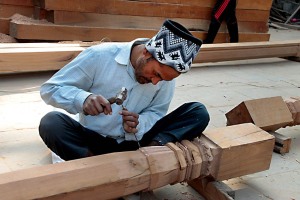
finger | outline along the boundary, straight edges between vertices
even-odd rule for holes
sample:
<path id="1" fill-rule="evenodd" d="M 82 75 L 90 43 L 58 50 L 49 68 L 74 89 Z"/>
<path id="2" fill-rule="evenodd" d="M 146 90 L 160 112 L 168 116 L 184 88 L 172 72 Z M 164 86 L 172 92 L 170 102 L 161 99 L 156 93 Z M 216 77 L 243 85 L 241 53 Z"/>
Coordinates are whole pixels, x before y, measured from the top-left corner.
<path id="1" fill-rule="evenodd" d="M 106 99 L 101 96 L 99 96 L 99 101 L 103 109 L 104 114 L 106 115 L 110 114 L 111 116 L 112 112 L 111 103 Z"/>
<path id="2" fill-rule="evenodd" d="M 139 130 L 135 128 L 131 128 L 131 133 L 132 133 L 136 134 L 138 131 Z"/>
<path id="3" fill-rule="evenodd" d="M 86 115 L 92 115 L 93 116 L 99 114 L 99 111 L 91 104 L 93 103 L 87 103 L 89 104 L 85 104 L 84 108 L 83 108 L 85 116 Z"/>
<path id="4" fill-rule="evenodd" d="M 120 114 L 124 116 L 123 117 L 131 116 L 137 119 L 139 118 L 139 115 L 138 114 L 133 112 L 128 112 L 130 111 L 124 109 L 120 111 Z"/>
<path id="5" fill-rule="evenodd" d="M 137 121 L 127 121 L 125 122 L 128 127 L 135 128 L 137 127 L 138 123 Z"/>
<path id="6" fill-rule="evenodd" d="M 97 115 L 103 112 L 103 108 L 100 101 L 98 97 L 94 98 L 91 99 L 91 104 L 92 104 L 90 108 L 91 112 L 96 115 Z"/>
<path id="7" fill-rule="evenodd" d="M 139 123 L 139 122 L 136 118 L 132 117 L 125 117 L 127 118 L 123 118 L 123 122 L 128 126 L 132 128 L 136 128 Z"/>
<path id="8" fill-rule="evenodd" d="M 134 133 L 134 134 L 138 132 L 138 129 L 136 128 L 134 128 L 126 126 L 125 125 L 124 130 L 128 133 Z"/>

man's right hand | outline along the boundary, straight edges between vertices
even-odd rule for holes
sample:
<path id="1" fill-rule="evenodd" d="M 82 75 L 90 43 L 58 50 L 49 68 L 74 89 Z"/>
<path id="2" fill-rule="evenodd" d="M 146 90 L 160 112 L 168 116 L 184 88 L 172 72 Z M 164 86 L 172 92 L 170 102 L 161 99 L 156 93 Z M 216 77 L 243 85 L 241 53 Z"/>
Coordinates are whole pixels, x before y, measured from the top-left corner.
<path id="1" fill-rule="evenodd" d="M 91 94 L 91 95 L 87 97 L 83 105 L 83 111 L 85 115 L 91 115 L 93 116 L 101 114 L 99 113 L 103 113 L 106 115 L 110 114 L 111 116 L 112 110 L 111 105 L 107 99 L 100 95 Z"/>

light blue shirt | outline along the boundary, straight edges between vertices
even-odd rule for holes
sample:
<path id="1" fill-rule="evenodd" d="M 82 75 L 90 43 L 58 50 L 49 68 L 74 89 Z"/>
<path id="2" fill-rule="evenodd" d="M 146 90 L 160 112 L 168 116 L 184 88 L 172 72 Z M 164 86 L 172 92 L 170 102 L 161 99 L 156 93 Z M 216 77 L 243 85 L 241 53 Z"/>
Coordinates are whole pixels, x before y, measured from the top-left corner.
<path id="1" fill-rule="evenodd" d="M 83 104 L 86 98 L 91 94 L 99 94 L 106 98 L 114 97 L 120 91 L 122 87 L 126 87 L 128 91 L 127 98 L 123 104 L 129 111 L 139 114 L 139 123 L 137 127 L 138 131 L 136 135 L 138 140 L 161 118 L 167 113 L 172 98 L 174 94 L 175 84 L 175 80 L 169 81 L 161 81 L 156 85 L 150 84 L 140 84 L 135 80 L 134 69 L 130 63 L 130 55 L 131 49 L 134 43 L 144 43 L 150 39 L 138 39 L 129 43 L 104 43 L 90 47 L 82 52 L 72 61 L 60 70 L 46 82 L 41 87 L 40 93 L 42 98 L 46 103 L 58 108 L 61 108 L 72 114 L 79 114 L 79 121 L 83 126 L 104 136 L 108 136 L 117 139 L 118 143 L 124 140 L 136 140 L 132 133 L 126 133 L 122 124 L 122 116 L 118 113 L 122 108 L 120 105 L 112 104 L 112 115 L 105 115 L 102 113 L 96 116 L 83 115 Z"/>

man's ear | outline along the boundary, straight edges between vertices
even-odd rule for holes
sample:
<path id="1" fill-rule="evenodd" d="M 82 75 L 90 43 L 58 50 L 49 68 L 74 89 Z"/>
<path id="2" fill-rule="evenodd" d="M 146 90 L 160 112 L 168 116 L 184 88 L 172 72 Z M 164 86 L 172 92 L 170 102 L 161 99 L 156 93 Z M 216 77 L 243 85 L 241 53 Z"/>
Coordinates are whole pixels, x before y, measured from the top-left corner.
<path id="1" fill-rule="evenodd" d="M 146 48 L 144 48 L 143 53 L 143 54 L 145 57 L 147 59 L 153 56 L 152 55 Z"/>

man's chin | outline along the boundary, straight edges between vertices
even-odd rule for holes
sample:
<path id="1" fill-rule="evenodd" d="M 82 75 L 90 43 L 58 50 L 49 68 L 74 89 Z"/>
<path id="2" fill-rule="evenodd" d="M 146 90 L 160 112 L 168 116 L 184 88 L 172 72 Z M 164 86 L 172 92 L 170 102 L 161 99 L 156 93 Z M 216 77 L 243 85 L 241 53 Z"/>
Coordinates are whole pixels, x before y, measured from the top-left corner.
<path id="1" fill-rule="evenodd" d="M 149 81 L 142 77 L 138 79 L 137 78 L 138 83 L 143 84 L 148 84 L 149 82 Z"/>

